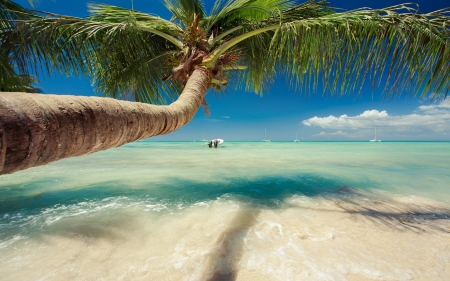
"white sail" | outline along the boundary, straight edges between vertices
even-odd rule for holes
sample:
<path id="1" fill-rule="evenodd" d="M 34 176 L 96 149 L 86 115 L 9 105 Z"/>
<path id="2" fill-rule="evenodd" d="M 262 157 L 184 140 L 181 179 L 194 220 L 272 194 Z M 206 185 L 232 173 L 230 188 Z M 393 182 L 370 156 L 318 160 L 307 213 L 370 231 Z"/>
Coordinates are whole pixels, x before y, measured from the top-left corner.
<path id="1" fill-rule="evenodd" d="M 378 140 L 376 134 L 376 126 L 375 128 L 375 137 L 372 141 L 371 139 L 370 142 L 381 142 L 381 140 Z"/>
<path id="2" fill-rule="evenodd" d="M 265 133 L 264 140 L 261 141 L 264 142 L 269 142 L 271 141 L 267 139 L 266 134 L 266 130 L 265 128 Z"/>

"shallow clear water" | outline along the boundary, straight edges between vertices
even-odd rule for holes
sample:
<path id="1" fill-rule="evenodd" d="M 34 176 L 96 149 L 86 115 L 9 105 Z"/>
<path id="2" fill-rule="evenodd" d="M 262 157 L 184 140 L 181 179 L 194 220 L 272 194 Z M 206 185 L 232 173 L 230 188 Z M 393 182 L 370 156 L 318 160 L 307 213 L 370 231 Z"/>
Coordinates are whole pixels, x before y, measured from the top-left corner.
<path id="1" fill-rule="evenodd" d="M 119 148 L 81 157 L 69 159 L 0 177 L 0 275 L 3 280 L 117 279 L 122 280 L 450 280 L 450 143 L 412 142 L 323 142 L 277 143 L 227 142 L 216 150 L 198 142 L 137 142 Z"/>

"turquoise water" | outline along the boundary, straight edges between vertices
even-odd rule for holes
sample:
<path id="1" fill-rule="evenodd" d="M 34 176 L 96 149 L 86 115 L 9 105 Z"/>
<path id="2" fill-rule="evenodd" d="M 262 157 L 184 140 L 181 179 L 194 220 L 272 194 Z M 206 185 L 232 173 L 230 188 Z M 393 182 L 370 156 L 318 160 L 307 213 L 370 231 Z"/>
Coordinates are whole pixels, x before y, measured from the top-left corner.
<path id="1" fill-rule="evenodd" d="M 219 149 L 209 148 L 201 142 L 136 142 L 119 148 L 70 159 L 0 177 L 0 275 L 9 280 L 111 279 L 134 280 L 259 280 L 300 280 L 304 278 L 311 280 L 413 280 L 446 280 L 450 278 L 450 268 L 446 265 L 450 260 L 450 160 L 450 142 L 274 142 L 270 143 L 248 142 L 226 142 Z M 401 259 L 406 253 L 411 260 Z M 430 262 L 423 262 L 425 254 Z"/>

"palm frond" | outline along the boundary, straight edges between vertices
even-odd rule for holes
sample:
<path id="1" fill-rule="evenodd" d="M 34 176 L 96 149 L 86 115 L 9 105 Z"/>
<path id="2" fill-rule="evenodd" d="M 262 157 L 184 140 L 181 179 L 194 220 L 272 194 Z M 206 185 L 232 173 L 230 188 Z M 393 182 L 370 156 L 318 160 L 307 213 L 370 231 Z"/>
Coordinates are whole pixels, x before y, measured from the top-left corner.
<path id="1" fill-rule="evenodd" d="M 315 18 L 327 15 L 333 13 L 326 0 L 309 0 L 305 2 L 286 10 L 282 10 L 281 14 L 280 16 L 272 17 L 267 19 L 264 24 L 269 25 L 276 23 L 285 23 L 303 19 L 311 18 Z"/>
<path id="2" fill-rule="evenodd" d="M 296 1 L 292 0 L 217 0 L 214 5 L 209 16 L 202 21 L 201 24 L 205 30 L 210 31 L 215 26 L 221 27 L 222 29 L 226 30 L 230 27 L 235 27 L 235 26 L 243 23 L 259 21 L 272 17 L 277 14 L 280 14 L 281 12 L 294 6 Z"/>
<path id="3" fill-rule="evenodd" d="M 262 95 L 263 93 L 268 91 L 276 76 L 275 62 L 270 60 L 270 57 L 267 56 L 267 52 L 270 48 L 270 43 L 274 32 L 265 32 L 258 34 L 240 42 L 237 46 L 232 49 L 237 48 L 240 52 L 243 59 L 239 64 L 246 67 L 245 71 L 233 69 L 227 72 L 227 76 L 235 78 L 231 83 L 238 89 L 242 89 Z M 235 67 L 233 68 L 237 69 L 240 67 Z"/>
<path id="4" fill-rule="evenodd" d="M 38 93 L 42 93 L 41 89 L 34 86 L 33 84 L 38 83 L 37 78 L 28 74 L 19 74 L 15 73 L 14 69 L 10 68 L 1 68 L 0 75 L 0 91 L 9 92 L 17 92 Z"/>
<path id="5" fill-rule="evenodd" d="M 0 58 L 0 91 L 5 91 L 10 88 L 15 86 L 16 85 L 21 85 L 22 80 L 21 82 L 20 78 L 15 71 L 13 66 L 10 61 L 8 55 L 8 53 L 3 53 L 1 57 Z"/>
<path id="6" fill-rule="evenodd" d="M 31 11 L 20 5 L 13 2 L 9 0 L 0 0 L 0 32 L 4 32 L 8 29 L 13 28 L 15 20 L 27 19 L 34 16 L 36 14 Z"/>
<path id="7" fill-rule="evenodd" d="M 133 24 L 137 27 L 140 27 L 157 30 L 166 34 L 170 35 L 174 37 L 179 37 L 182 31 L 179 26 L 169 21 L 156 16 L 136 11 L 110 5 L 102 4 L 88 4 L 89 11 L 92 15 L 88 18 L 92 21 L 100 22 L 105 23 L 125 23 L 125 22 Z"/>
<path id="8" fill-rule="evenodd" d="M 125 55 L 122 50 L 117 50 L 113 52 L 113 57 L 106 59 L 100 58 L 94 74 L 94 82 L 97 92 L 103 93 L 107 96 L 114 98 L 156 104 L 166 104 L 175 100 L 182 89 L 182 85 L 170 80 L 164 82 L 162 78 L 168 74 L 177 62 L 176 58 L 177 52 L 173 51 L 163 53 L 158 56 L 152 56 L 149 53 L 147 58 L 144 53 L 132 59 Z"/>
<path id="9" fill-rule="evenodd" d="M 288 17 L 283 17 L 282 24 L 270 26 L 274 21 L 273 17 L 259 23 L 263 25 L 246 25 L 242 33 L 261 31 L 268 29 L 266 33 L 271 34 L 269 48 L 265 51 L 266 57 L 261 57 L 260 64 L 265 65 L 275 64 L 276 75 L 287 75 L 293 87 L 297 89 L 316 89 L 322 83 L 324 91 L 331 94 L 338 93 L 343 94 L 357 90 L 361 91 L 364 81 L 369 79 L 373 86 L 379 85 L 382 78 L 386 78 L 385 93 L 390 96 L 406 92 L 416 93 L 421 89 L 423 97 L 429 92 L 441 97 L 448 94 L 450 86 L 450 29 L 449 10 L 447 9 L 421 15 L 419 11 L 408 5 L 400 5 L 378 10 L 361 9 L 339 13 L 324 9 L 320 5 L 301 17 L 292 15 L 301 12 L 297 7 L 287 11 Z M 236 47 L 244 49 L 255 48 L 249 39 L 240 41 L 234 38 L 218 47 L 216 51 L 225 46 L 229 48 L 233 40 L 237 42 Z M 249 73 L 256 71 L 249 77 L 261 77 L 270 70 L 258 67 L 254 71 L 249 65 Z M 253 81 L 256 90 L 261 88 L 258 80 L 246 79 L 247 83 Z M 294 18 L 299 19 L 285 21 Z"/>
<path id="10" fill-rule="evenodd" d="M 15 26 L 15 21 L 27 19 L 35 17 L 35 13 L 18 4 L 8 0 L 0 0 L 0 88 L 4 91 L 18 90 L 29 92 L 39 92 L 38 88 L 33 88 L 32 83 L 36 82 L 34 77 L 28 75 L 26 70 L 24 74 L 17 74 L 16 70 L 16 66 L 12 58 L 12 53 L 15 48 L 5 43 Z"/>
<path id="11" fill-rule="evenodd" d="M 178 21 L 186 29 L 194 23 L 195 16 L 199 16 L 201 18 L 205 17 L 204 5 L 202 0 L 164 0 L 164 4 L 169 11 L 173 14 L 171 21 Z"/>
<path id="12" fill-rule="evenodd" d="M 180 85 L 173 81 L 162 83 L 163 78 L 171 73 L 175 81 L 178 76 L 187 77 L 194 64 L 201 63 L 212 70 L 216 85 L 220 88 L 232 80 L 237 81 L 237 86 L 260 93 L 269 86 L 276 76 L 287 76 L 292 87 L 297 89 L 314 90 L 321 86 L 327 94 L 343 94 L 360 90 L 367 79 L 374 87 L 386 80 L 385 91 L 390 96 L 406 92 L 422 92 L 422 96 L 431 93 L 438 97 L 447 96 L 450 86 L 450 9 L 423 14 L 410 3 L 376 10 L 367 8 L 341 12 L 328 7 L 325 0 L 310 0 L 298 5 L 295 0 L 217 0 L 213 6 L 210 15 L 206 17 L 202 0 L 164 0 L 164 5 L 174 14 L 171 21 L 136 11 L 103 4 L 89 5 L 92 16 L 87 19 L 52 15 L 44 17 L 14 19 L 14 29 L 3 29 L 0 33 L 0 42 L 8 55 L 8 61 L 14 63 L 19 70 L 28 71 L 32 65 L 36 74 L 42 69 L 49 72 L 54 69 L 67 74 L 93 75 L 97 90 L 113 97 L 156 103 L 165 103 L 167 99 L 175 99 Z M 0 0 L 0 4 L 11 1 Z M 237 71 L 245 67 L 247 71 Z"/>
<path id="13" fill-rule="evenodd" d="M 159 73 L 159 82 L 154 78 L 148 79 L 145 72 L 132 72 L 138 76 L 134 77 L 126 76 L 131 80 L 119 79 L 110 79 L 128 67 L 129 62 L 141 61 L 143 63 L 150 58 L 156 57 L 169 51 L 176 51 L 180 49 L 165 38 L 135 27 L 135 25 L 128 23 L 103 23 L 72 17 L 50 18 L 46 17 L 19 22 L 14 34 L 8 37 L 11 44 L 21 39 L 20 48 L 15 53 L 14 60 L 18 63 L 19 69 L 26 69 L 31 66 L 35 66 L 34 72 L 38 73 L 43 70 L 49 73 L 54 70 L 70 75 L 94 75 L 97 79 L 94 84 L 99 86 L 98 90 L 109 90 L 104 95 L 112 95 L 124 89 L 130 88 L 130 85 L 147 85 L 145 89 L 152 89 L 147 95 L 153 98 L 135 98 L 139 100 L 163 101 L 163 96 L 169 93 L 170 89 L 166 87 L 148 86 L 150 82 L 160 84 L 165 74 Z M 98 84 L 98 77 L 103 77 L 105 81 Z"/>
<path id="14" fill-rule="evenodd" d="M 42 1 L 40 0 L 27 0 L 29 4 L 30 4 L 33 8 L 35 4 L 38 4 Z M 55 0 L 51 0 L 53 1 Z"/>
<path id="15" fill-rule="evenodd" d="M 279 53 L 274 52 L 281 66 L 288 66 L 287 71 L 298 86 L 309 76 L 308 80 L 314 81 L 313 86 L 317 85 L 316 81 L 321 80 L 326 91 L 344 93 L 357 90 L 361 91 L 365 79 L 370 78 L 373 87 L 379 85 L 384 73 L 387 80 L 385 89 L 388 96 L 396 95 L 405 92 L 416 92 L 422 88 L 422 97 L 431 92 L 440 92 L 446 96 L 449 90 L 450 78 L 448 70 L 450 66 L 449 54 L 450 50 L 449 31 L 450 23 L 445 15 L 448 11 L 444 11 L 422 14 L 409 6 L 400 5 L 379 10 L 361 9 L 342 13 L 325 15 L 318 20 L 313 19 L 294 22 L 284 25 L 274 40 L 278 41 L 274 50 L 278 49 Z M 294 40 L 297 44 L 287 46 L 282 43 Z"/>
<path id="16" fill-rule="evenodd" d="M 210 56 L 213 65 L 218 56 L 243 40 L 264 32 L 268 32 L 273 34 L 272 31 L 276 30 L 280 27 L 282 23 L 289 23 L 294 19 L 296 20 L 314 17 L 315 18 L 326 15 L 331 13 L 327 6 L 325 1 L 321 0 L 310 0 L 302 4 L 292 7 L 293 3 L 289 3 L 285 1 L 279 1 L 278 5 L 282 6 L 283 2 L 288 9 L 281 11 L 278 10 L 279 14 L 266 13 L 265 17 L 261 20 L 244 20 L 240 21 L 238 26 L 224 31 L 216 36 L 212 41 L 211 46 L 213 50 Z M 234 35 L 229 40 L 225 40 L 222 45 L 217 47 L 216 43 L 223 41 L 230 34 Z M 255 1 L 242 0 L 243 3 L 260 4 Z M 254 9 L 256 6 L 250 6 L 250 9 Z M 274 1 L 268 1 L 270 5 Z M 230 0 L 228 1 L 232 3 L 236 3 Z"/>

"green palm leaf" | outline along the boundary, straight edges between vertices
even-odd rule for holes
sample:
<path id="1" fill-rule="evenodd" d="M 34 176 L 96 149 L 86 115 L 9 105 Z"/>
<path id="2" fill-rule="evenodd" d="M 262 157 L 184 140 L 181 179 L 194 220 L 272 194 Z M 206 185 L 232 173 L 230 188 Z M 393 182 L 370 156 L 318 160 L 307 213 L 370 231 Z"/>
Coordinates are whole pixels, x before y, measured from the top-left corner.
<path id="1" fill-rule="evenodd" d="M 65 74 L 88 75 L 94 75 L 94 85 L 99 86 L 96 90 L 108 96 L 122 97 L 127 96 L 128 92 L 118 93 L 127 89 L 136 89 L 137 85 L 148 91 L 144 96 L 136 96 L 136 100 L 143 101 L 150 101 L 158 103 L 166 100 L 165 95 L 171 100 L 175 99 L 174 90 L 178 90 L 179 86 L 160 86 L 163 77 L 170 73 L 171 65 L 166 62 L 159 61 L 158 67 L 144 66 L 153 58 L 158 57 L 171 51 L 178 51 L 179 47 L 166 38 L 159 36 L 153 32 L 137 28 L 134 23 L 124 22 L 101 22 L 72 17 L 63 17 L 53 18 L 44 17 L 20 22 L 28 28 L 21 29 L 16 35 L 15 39 L 18 40 L 32 36 L 35 40 L 31 42 L 23 42 L 22 49 L 17 52 L 15 59 L 23 68 L 32 65 L 31 61 L 37 62 L 49 73 L 55 70 Z M 146 72 L 129 71 L 130 65 L 139 70 L 146 69 Z M 137 74 L 132 77 L 123 74 L 127 72 Z M 145 93 L 143 89 L 136 92 Z M 9 39 L 14 40 L 14 34 Z M 167 65 L 166 69 L 160 65 Z"/>
<path id="2" fill-rule="evenodd" d="M 449 10 L 420 15 L 417 10 L 405 5 L 376 10 L 363 9 L 339 13 L 328 14 L 320 17 L 294 21 L 284 24 L 272 39 L 271 58 L 277 61 L 279 69 L 283 69 L 291 78 L 296 87 L 308 86 L 307 81 L 314 81 L 313 86 L 316 86 L 319 80 L 323 82 L 324 90 L 332 93 L 337 92 L 343 94 L 354 90 L 363 83 L 366 77 L 370 77 L 373 85 L 377 85 L 384 73 L 387 79 L 386 89 L 389 96 L 406 91 L 414 91 L 424 85 L 430 86 L 423 89 L 422 97 L 429 91 L 447 94 L 450 80 L 447 69 L 449 68 L 449 27 L 450 22 L 445 20 Z"/>
<path id="3" fill-rule="evenodd" d="M 2 66 L 0 73 L 0 92 L 17 92 L 38 93 L 42 93 L 42 90 L 34 86 L 33 84 L 38 82 L 37 78 L 28 74 L 17 74 L 14 69 L 11 65 L 5 64 L 5 66 Z"/>
<path id="4" fill-rule="evenodd" d="M 430 94 L 440 97 L 447 95 L 450 87 L 449 9 L 421 14 L 414 5 L 406 4 L 376 10 L 368 9 L 342 11 L 328 7 L 324 0 L 310 0 L 298 5 L 295 0 L 217 0 L 213 6 L 210 15 L 206 14 L 201 0 L 165 0 L 164 5 L 174 14 L 170 21 L 136 11 L 102 4 L 90 5 L 91 16 L 87 19 L 53 15 L 21 20 L 16 19 L 16 32 L 3 33 L 3 46 L 13 50 L 11 58 L 22 72 L 32 67 L 37 73 L 41 68 L 50 72 L 55 70 L 68 74 L 91 75 L 97 91 L 113 97 L 155 103 L 163 103 L 175 99 L 184 79 L 188 78 L 195 66 L 201 64 L 209 68 L 214 77 L 213 84 L 221 88 L 231 81 L 239 88 L 244 88 L 261 94 L 277 76 L 286 76 L 294 89 L 305 91 L 316 90 L 321 86 L 326 94 L 342 94 L 360 91 L 367 79 L 374 88 L 386 79 L 385 91 L 388 96 L 421 90 L 423 96 Z"/>
<path id="5" fill-rule="evenodd" d="M 361 88 L 366 78 L 370 78 L 372 86 L 377 86 L 383 77 L 387 77 L 386 94 L 390 96 L 404 92 L 415 92 L 422 88 L 422 97 L 431 92 L 447 95 L 449 87 L 449 22 L 447 9 L 426 14 L 421 14 L 411 6 L 401 5 L 378 10 L 362 9 L 340 13 L 333 12 L 322 2 L 310 1 L 282 13 L 281 19 L 272 17 L 252 25 L 248 24 L 236 32 L 235 36 L 214 49 L 211 54 L 212 62 L 229 49 L 235 47 L 244 51 L 249 67 L 245 82 L 248 89 L 252 88 L 259 92 L 277 75 L 287 75 L 293 87 L 302 90 L 317 89 L 320 81 L 326 93 L 333 94 L 338 92 L 344 94 Z M 264 46 L 265 51 L 258 53 L 258 46 Z M 262 32 L 269 35 L 262 38 Z"/>
<path id="6" fill-rule="evenodd" d="M 14 49 L 14 48 L 5 43 L 15 27 L 15 21 L 27 19 L 35 17 L 35 14 L 27 9 L 9 0 L 0 0 L 0 87 L 1 91 L 13 91 L 36 92 L 40 92 L 40 90 L 32 86 L 32 83 L 37 83 L 36 78 L 27 74 L 29 70 L 25 69 L 24 74 L 17 74 L 14 61 L 11 55 Z"/>
<path id="7" fill-rule="evenodd" d="M 92 14 L 89 18 L 92 21 L 106 23 L 129 23 L 143 30 L 151 30 L 158 31 L 158 35 L 162 36 L 169 40 L 175 42 L 180 40 L 173 40 L 182 34 L 182 29 L 173 23 L 159 17 L 135 11 L 104 4 L 88 4 L 89 10 Z M 178 45 L 182 42 L 177 42 L 176 45 Z"/>
<path id="8" fill-rule="evenodd" d="M 214 26 L 218 26 L 225 28 L 239 24 L 244 24 L 250 22 L 260 21 L 281 13 L 281 12 L 294 6 L 295 1 L 291 0 L 235 0 L 237 1 L 229 0 L 220 0 L 215 2 L 211 12 L 211 15 L 202 21 L 202 26 L 204 26 L 205 30 L 211 30 Z"/>
<path id="9" fill-rule="evenodd" d="M 204 10 L 204 6 L 201 0 L 164 0 L 164 4 L 169 11 L 173 14 L 171 21 L 179 22 L 181 28 L 187 29 L 193 22 L 196 14 L 201 17 L 199 18 L 204 18 L 205 14 Z"/>

